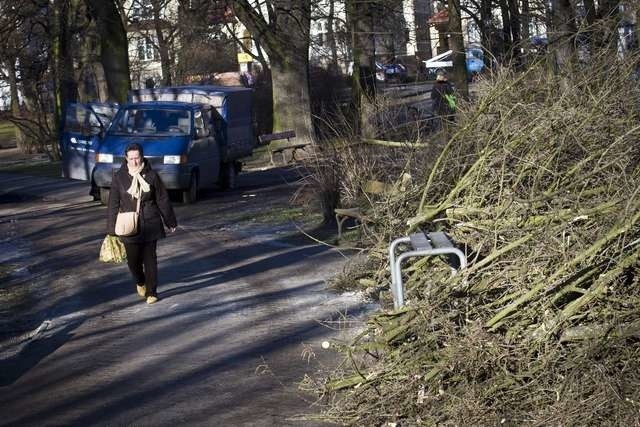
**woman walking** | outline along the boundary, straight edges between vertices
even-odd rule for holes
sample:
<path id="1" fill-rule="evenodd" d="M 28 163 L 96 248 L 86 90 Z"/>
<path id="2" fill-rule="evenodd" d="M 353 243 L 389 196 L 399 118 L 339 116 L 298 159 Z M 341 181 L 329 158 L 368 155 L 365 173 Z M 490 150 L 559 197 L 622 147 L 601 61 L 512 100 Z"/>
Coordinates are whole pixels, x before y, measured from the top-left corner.
<path id="1" fill-rule="evenodd" d="M 116 219 L 118 212 L 135 212 L 139 199 L 140 205 L 137 231 L 134 235 L 120 237 L 124 244 L 127 257 L 127 263 L 136 285 L 137 293 L 146 300 L 149 305 L 158 301 L 157 288 L 157 258 L 156 254 L 157 240 L 165 236 L 164 226 L 168 228 L 173 233 L 178 225 L 166 190 L 160 178 L 144 157 L 141 145 L 133 143 L 127 146 L 125 150 L 125 161 L 120 169 L 114 174 L 111 186 L 108 207 L 108 234 L 115 234 Z"/>

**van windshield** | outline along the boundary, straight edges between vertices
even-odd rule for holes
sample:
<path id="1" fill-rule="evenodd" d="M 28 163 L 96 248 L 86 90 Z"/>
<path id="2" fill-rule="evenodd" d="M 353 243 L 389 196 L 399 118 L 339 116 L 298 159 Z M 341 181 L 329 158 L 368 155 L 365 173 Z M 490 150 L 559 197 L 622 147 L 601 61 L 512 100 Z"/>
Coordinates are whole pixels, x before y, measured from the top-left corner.
<path id="1" fill-rule="evenodd" d="M 133 108 L 122 110 L 114 120 L 110 128 L 109 132 L 113 134 L 126 135 L 138 135 L 151 136 L 160 134 L 167 135 L 165 134 L 187 135 L 191 134 L 191 112 L 187 110 L 155 109 L 143 108 L 138 109 Z"/>

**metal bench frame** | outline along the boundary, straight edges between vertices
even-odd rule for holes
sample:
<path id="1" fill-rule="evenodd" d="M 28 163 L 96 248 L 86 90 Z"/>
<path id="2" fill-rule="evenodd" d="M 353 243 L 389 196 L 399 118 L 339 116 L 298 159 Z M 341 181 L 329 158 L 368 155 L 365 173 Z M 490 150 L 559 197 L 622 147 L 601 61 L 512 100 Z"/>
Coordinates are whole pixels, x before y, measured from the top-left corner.
<path id="1" fill-rule="evenodd" d="M 286 158 L 286 152 L 291 149 L 291 161 L 293 162 L 297 161 L 296 154 L 298 150 L 306 151 L 306 147 L 310 144 L 306 143 L 302 143 L 304 144 L 299 144 L 282 146 L 278 148 L 269 150 L 270 156 L 270 160 L 272 165 L 276 165 L 275 164 L 274 154 L 281 154 L 282 158 L 282 163 L 285 164 L 287 163 Z"/>
<path id="2" fill-rule="evenodd" d="M 404 288 L 401 271 L 402 262 L 408 258 L 421 256 L 423 257 L 446 254 L 454 254 L 459 258 L 460 264 L 459 270 L 452 267 L 453 274 L 467 267 L 467 260 L 465 254 L 459 249 L 454 247 L 453 243 L 444 232 L 439 232 L 423 233 L 421 232 L 412 234 L 407 237 L 402 237 L 394 240 L 389 247 L 389 257 L 392 283 L 391 288 L 394 300 L 394 308 L 397 309 L 405 305 L 404 300 Z M 402 244 L 410 244 L 412 250 L 402 253 L 396 257 L 396 248 Z"/>

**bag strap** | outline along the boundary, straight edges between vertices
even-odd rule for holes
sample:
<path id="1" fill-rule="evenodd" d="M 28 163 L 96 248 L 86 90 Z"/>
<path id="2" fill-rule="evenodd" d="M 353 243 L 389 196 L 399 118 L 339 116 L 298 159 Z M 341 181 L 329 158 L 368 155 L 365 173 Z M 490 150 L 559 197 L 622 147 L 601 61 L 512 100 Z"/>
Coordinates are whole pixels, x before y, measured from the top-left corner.
<path id="1" fill-rule="evenodd" d="M 140 196 L 137 201 L 136 209 L 136 213 L 139 213 L 141 205 L 141 202 L 142 194 L 141 192 Z"/>

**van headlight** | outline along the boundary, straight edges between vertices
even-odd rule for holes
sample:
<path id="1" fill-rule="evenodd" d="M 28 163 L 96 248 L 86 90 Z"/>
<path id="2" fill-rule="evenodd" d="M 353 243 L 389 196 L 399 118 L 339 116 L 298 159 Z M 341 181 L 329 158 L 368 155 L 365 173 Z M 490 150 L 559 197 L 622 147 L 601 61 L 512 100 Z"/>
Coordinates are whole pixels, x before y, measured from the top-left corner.
<path id="1" fill-rule="evenodd" d="M 96 156 L 96 162 L 101 163 L 113 163 L 113 154 L 101 153 L 97 153 Z"/>
<path id="2" fill-rule="evenodd" d="M 182 155 L 165 155 L 163 158 L 163 163 L 166 164 L 181 164 L 186 163 L 186 156 Z"/>

